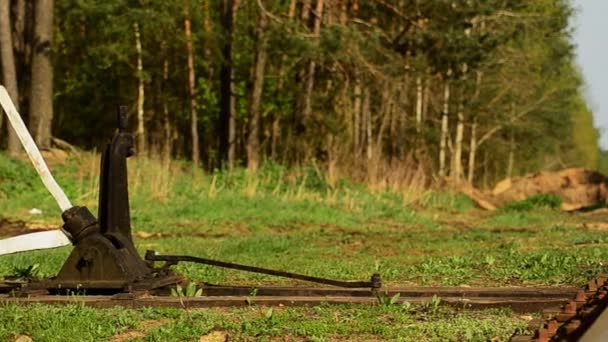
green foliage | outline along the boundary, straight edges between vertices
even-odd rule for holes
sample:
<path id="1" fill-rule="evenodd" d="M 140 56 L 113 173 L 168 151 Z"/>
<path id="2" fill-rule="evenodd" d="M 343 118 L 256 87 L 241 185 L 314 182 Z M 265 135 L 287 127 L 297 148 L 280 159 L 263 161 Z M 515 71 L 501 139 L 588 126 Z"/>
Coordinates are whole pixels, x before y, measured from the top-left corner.
<path id="1" fill-rule="evenodd" d="M 605 151 L 601 150 L 600 152 L 599 171 L 606 175 L 608 175 L 608 151 Z"/>
<path id="2" fill-rule="evenodd" d="M 440 308 L 441 300 L 438 296 L 434 295 L 433 296 L 430 301 L 424 304 L 424 309 L 429 312 L 433 314 L 437 313 L 438 312 Z"/>
<path id="3" fill-rule="evenodd" d="M 203 288 L 198 288 L 197 284 L 194 282 L 189 282 L 184 289 L 179 283 L 175 288 L 171 288 L 171 296 L 175 297 L 184 298 L 198 297 L 202 296 L 203 292 Z"/>
<path id="4" fill-rule="evenodd" d="M 378 301 L 380 305 L 385 306 L 389 306 L 394 305 L 398 303 L 400 297 L 400 293 L 396 293 L 398 294 L 396 294 L 392 296 L 385 295 L 387 294 L 378 295 Z"/>
<path id="5" fill-rule="evenodd" d="M 39 264 L 34 264 L 24 267 L 18 266 L 14 266 L 12 271 L 7 277 L 7 278 L 19 280 L 34 279 L 40 278 Z"/>
<path id="6" fill-rule="evenodd" d="M 551 209 L 558 209 L 561 207 L 562 201 L 560 197 L 556 195 L 550 194 L 538 194 L 521 201 L 512 202 L 505 205 L 500 209 L 507 211 L 523 212 L 546 208 Z"/>
<path id="7" fill-rule="evenodd" d="M 6 154 L 0 153 L 0 198 L 4 197 L 5 198 L 14 193 L 21 193 L 31 191 L 33 190 L 35 184 L 39 182 L 37 174 L 28 163 L 8 157 Z"/>
<path id="8" fill-rule="evenodd" d="M 568 21 L 574 16 L 571 2 L 565 0 L 517 1 L 481 0 L 460 2 L 407 0 L 388 6 L 378 2 L 362 2 L 357 10 L 326 5 L 318 35 L 313 33 L 312 21 L 302 21 L 302 6 L 288 19 L 289 1 L 265 3 L 272 16 L 265 33 L 268 42 L 262 46 L 255 36 L 261 10 L 257 1 L 242 2 L 236 14 L 233 38 L 236 150 L 237 164 L 245 164 L 250 117 L 249 109 L 255 51 L 263 47 L 268 54 L 260 112 L 261 159 L 288 165 L 314 165 L 310 170 L 302 170 L 298 180 L 306 189 L 333 190 L 334 185 L 320 178 L 317 170 L 326 170 L 333 161 L 349 179 L 366 180 L 370 178 L 359 165 L 366 149 L 364 139 L 354 140 L 368 128 L 355 126 L 356 89 L 368 91 L 374 163 L 390 165 L 390 171 L 402 168 L 395 161 L 424 150 L 425 158 L 418 160 L 428 174 L 435 172 L 440 133 L 438 124 L 445 82 L 451 86 L 450 110 L 462 106 L 466 128 L 476 119 L 479 137 L 489 134 L 479 146 L 475 174 L 487 182 L 503 178 L 512 140 L 516 143 L 515 174 L 540 169 L 555 161 L 594 168 L 598 165 L 596 132 L 590 119 L 591 113 L 581 94 L 582 79 L 575 67 Z M 202 159 L 208 172 L 222 165 L 218 151 L 221 97 L 220 72 L 223 66 L 222 51 L 228 35 L 222 24 L 220 6 L 200 0 L 190 1 L 186 12 L 183 2 L 152 0 L 143 1 L 109 0 L 101 4 L 91 0 L 57 0 L 56 5 L 55 69 L 56 79 L 54 134 L 87 150 L 101 147 L 115 126 L 113 113 L 117 104 L 128 104 L 134 117 L 138 86 L 133 29 L 135 22 L 140 26 L 143 55 L 145 124 L 152 149 L 166 144 L 164 116 L 166 104 L 174 157 L 190 156 L 190 114 L 186 103 L 188 78 L 184 31 L 185 12 L 189 13 L 192 29 L 198 124 Z M 416 79 L 425 86 L 425 116 L 420 128 L 411 119 L 400 123 L 393 119 L 416 111 Z M 311 62 L 315 62 L 310 117 L 303 121 L 304 82 Z M 449 125 L 451 136 L 456 125 Z M 410 23 L 403 27 L 394 23 Z"/>
<path id="9" fill-rule="evenodd" d="M 570 110 L 570 118 L 572 122 L 572 146 L 570 155 L 566 156 L 567 161 L 575 166 L 584 167 L 592 170 L 596 170 L 600 167 L 599 131 L 594 126 L 593 113 L 582 99 L 573 103 Z"/>

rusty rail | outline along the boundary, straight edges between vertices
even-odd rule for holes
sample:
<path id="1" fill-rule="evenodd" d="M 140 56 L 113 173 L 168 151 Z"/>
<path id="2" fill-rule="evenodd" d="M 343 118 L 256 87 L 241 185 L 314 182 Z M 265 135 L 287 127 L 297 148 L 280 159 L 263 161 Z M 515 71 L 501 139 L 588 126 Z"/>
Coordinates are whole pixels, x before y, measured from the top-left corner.
<path id="1" fill-rule="evenodd" d="M 4 294 L 0 294 L 0 303 L 26 304 L 43 303 L 55 305 L 77 303 L 93 307 L 106 307 L 119 306 L 136 308 L 141 307 L 213 307 L 254 305 L 271 306 L 309 306 L 323 304 L 357 304 L 374 305 L 382 302 L 382 298 L 392 298 L 399 293 L 398 302 L 423 303 L 428 302 L 435 296 L 440 299 L 441 304 L 460 308 L 479 309 L 507 307 L 517 312 L 534 312 L 565 303 L 576 294 L 576 288 L 536 288 L 524 287 L 502 288 L 433 287 L 380 288 L 377 292 L 369 288 L 363 289 L 325 287 L 326 288 L 302 287 L 271 287 L 202 285 L 203 296 L 186 298 L 172 297 L 168 288 L 148 291 L 138 291 L 101 296 L 89 295 L 51 295 L 46 291 L 34 288 L 24 282 L 0 283 L 0 290 L 4 288 Z"/>
<path id="2" fill-rule="evenodd" d="M 155 307 L 190 308 L 219 307 L 232 307 L 256 305 L 265 306 L 301 306 L 357 304 L 362 305 L 377 305 L 381 301 L 375 297 L 287 296 L 212 296 L 191 297 L 151 296 L 146 294 L 127 296 L 121 294 L 112 296 L 83 296 L 73 295 L 69 296 L 43 295 L 23 297 L 12 297 L 8 295 L 0 295 L 0 303 L 25 305 L 30 304 L 41 304 L 61 305 L 76 304 L 99 308 L 113 307 L 117 306 L 131 308 Z M 507 307 L 512 309 L 516 312 L 528 312 L 541 310 L 549 306 L 554 306 L 564 302 L 564 299 L 548 298 L 513 297 L 509 298 L 499 297 L 469 298 L 455 297 L 446 297 L 440 299 L 442 305 L 446 305 L 458 308 L 476 309 L 501 308 Z M 430 297 L 399 297 L 395 304 L 406 302 L 414 304 L 420 304 L 430 302 Z"/>
<path id="3" fill-rule="evenodd" d="M 531 322 L 529 328 L 533 331 L 533 335 L 523 336 L 512 336 L 511 342 L 538 342 L 561 341 L 595 341 L 606 340 L 598 337 L 607 335 L 606 327 L 608 320 L 608 283 L 605 276 L 601 276 L 590 282 L 566 303 L 560 307 L 547 309 L 543 311 L 543 322 Z"/>

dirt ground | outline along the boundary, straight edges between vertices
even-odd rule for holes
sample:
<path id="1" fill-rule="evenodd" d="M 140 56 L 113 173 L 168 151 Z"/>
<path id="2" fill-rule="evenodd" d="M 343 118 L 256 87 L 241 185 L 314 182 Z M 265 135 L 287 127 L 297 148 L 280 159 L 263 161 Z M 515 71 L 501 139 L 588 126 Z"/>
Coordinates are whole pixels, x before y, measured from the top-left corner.
<path id="1" fill-rule="evenodd" d="M 562 201 L 562 211 L 573 211 L 605 204 L 608 200 L 608 177 L 598 172 L 579 168 L 573 168 L 552 172 L 540 172 L 513 179 L 506 179 L 498 183 L 492 191 L 486 192 L 478 190 L 469 185 L 462 185 L 460 191 L 475 201 L 479 207 L 488 210 L 494 210 L 510 202 L 521 201 L 536 195 L 545 194 L 551 194 L 560 197 Z"/>
<path id="2" fill-rule="evenodd" d="M 0 236 L 7 237 L 20 235 L 28 233 L 32 233 L 37 232 L 58 228 L 56 226 L 41 222 L 27 222 L 19 220 L 9 220 L 4 218 L 0 218 Z"/>

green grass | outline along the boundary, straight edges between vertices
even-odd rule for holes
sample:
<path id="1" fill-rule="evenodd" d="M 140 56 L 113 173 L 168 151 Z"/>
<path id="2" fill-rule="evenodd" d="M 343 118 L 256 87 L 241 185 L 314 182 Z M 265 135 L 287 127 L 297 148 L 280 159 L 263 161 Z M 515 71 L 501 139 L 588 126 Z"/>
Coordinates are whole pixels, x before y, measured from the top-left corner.
<path id="1" fill-rule="evenodd" d="M 487 310 L 482 312 L 462 311 L 457 314 L 452 310 L 427 306 L 375 306 L 363 308 L 359 306 L 323 306 L 311 308 L 274 308 L 252 307 L 244 309 L 200 310 L 148 309 L 135 310 L 118 308 L 99 310 L 76 305 L 64 307 L 54 307 L 39 305 L 24 307 L 11 305 L 0 308 L 0 339 L 10 339 L 20 335 L 29 335 L 36 341 L 102 341 L 127 332 L 140 332 L 138 340 L 151 341 L 198 341 L 200 337 L 216 331 L 229 335 L 231 341 L 254 341 L 275 339 L 321 341 L 340 339 L 363 340 L 485 341 L 492 337 L 505 340 L 516 331 L 524 331 L 526 319 L 515 316 L 509 310 Z"/>
<path id="2" fill-rule="evenodd" d="M 501 209 L 507 211 L 529 211 L 536 210 L 544 208 L 555 209 L 559 209 L 562 204 L 562 200 L 559 196 L 551 194 L 538 194 L 521 201 L 512 202 L 507 204 Z"/>
<path id="3" fill-rule="evenodd" d="M 188 165 L 173 164 L 167 170 L 148 160 L 130 160 L 131 207 L 136 246 L 139 250 L 154 249 L 164 253 L 194 255 L 345 280 L 365 280 L 378 271 L 388 286 L 427 285 L 507 286 L 512 285 L 580 285 L 606 270 L 608 231 L 586 228 L 581 223 L 592 220 L 586 216 L 566 214 L 544 206 L 487 213 L 474 209 L 471 201 L 458 194 L 431 192 L 414 195 L 410 192 L 369 191 L 366 187 L 340 180 L 331 185 L 315 168 L 289 170 L 269 164 L 254 176 L 240 170 L 230 173 L 192 174 Z M 527 320 L 506 311 L 458 312 L 445 308 L 430 311 L 424 306 L 405 308 L 401 306 L 335 307 L 276 309 L 269 319 L 265 308 L 194 310 L 118 309 L 96 310 L 78 306 L 60 307 L 42 306 L 18 307 L 10 306 L 0 307 L 0 341 L 25 333 L 38 341 L 59 339 L 103 340 L 130 330 L 145 330 L 142 340 L 194 340 L 214 330 L 226 332 L 235 340 L 254 340 L 285 336 L 307 340 L 350 339 L 359 340 L 487 340 L 497 336 L 504 340 L 517 329 L 523 329 Z M 0 155 L 0 217 L 60 225 L 59 211 L 28 165 Z M 87 154 L 52 169 L 74 203 L 96 208 L 97 160 Z M 58 271 L 71 249 L 67 247 L 0 257 L 0 277 L 18 273 L 37 263 L 37 276 L 51 277 Z M 192 280 L 231 284 L 295 284 L 286 280 L 199 265 L 181 264 L 176 269 Z M 147 321 L 167 319 L 164 325 L 143 329 Z M 27 211 L 34 207 L 42 209 L 43 214 L 32 216 Z M 162 234 L 153 238 L 139 238 L 147 234 Z"/>

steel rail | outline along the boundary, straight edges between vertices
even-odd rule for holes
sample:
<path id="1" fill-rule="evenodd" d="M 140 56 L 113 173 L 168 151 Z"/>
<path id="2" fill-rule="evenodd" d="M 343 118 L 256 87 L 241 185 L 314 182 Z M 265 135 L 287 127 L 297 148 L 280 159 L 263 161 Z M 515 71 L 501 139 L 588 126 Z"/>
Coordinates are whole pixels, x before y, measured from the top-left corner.
<path id="1" fill-rule="evenodd" d="M 78 295 L 72 292 L 68 295 L 49 295 L 48 291 L 37 288 L 26 282 L 5 282 L 0 282 L 0 303 L 27 304 L 35 303 L 60 304 L 80 303 L 94 307 L 110 307 L 115 306 L 134 307 L 217 307 L 254 305 L 273 306 L 309 306 L 323 304 L 376 304 L 383 302 L 383 298 L 396 298 L 397 302 L 428 303 L 435 295 L 442 304 L 460 308 L 478 309 L 507 307 L 517 312 L 536 312 L 566 303 L 576 294 L 577 288 L 527 287 L 482 288 L 468 287 L 423 287 L 381 288 L 377 290 L 360 288 L 308 287 L 239 286 L 202 285 L 203 296 L 178 298 L 170 295 L 170 288 L 147 291 L 136 291 L 111 295 L 92 295 L 85 290 Z"/>
<path id="2" fill-rule="evenodd" d="M 606 276 L 601 276 L 587 283 L 584 289 L 579 289 L 576 294 L 567 303 L 556 308 L 543 311 L 543 321 L 533 321 L 529 326 L 529 330 L 533 331 L 533 335 L 518 335 L 511 338 L 511 342 L 538 342 L 561 341 L 605 341 L 608 336 L 606 332 L 606 325 L 608 322 L 608 284 L 606 281 Z"/>
<path id="3" fill-rule="evenodd" d="M 403 297 L 431 297 L 436 296 L 440 298 L 448 297 L 471 298 L 534 298 L 561 299 L 568 300 L 576 295 L 577 288 L 535 287 L 425 287 L 381 288 L 376 291 L 372 291 L 368 289 L 328 288 L 293 287 L 261 286 L 227 286 L 206 284 L 201 287 L 205 296 L 246 296 L 252 293 L 262 296 L 346 296 L 350 297 L 391 296 L 398 294 Z"/>
<path id="4" fill-rule="evenodd" d="M 99 308 L 119 307 L 132 308 L 158 307 L 175 308 L 241 307 L 257 305 L 258 306 L 304 306 L 329 305 L 346 305 L 350 304 L 363 305 L 378 305 L 384 302 L 380 298 L 374 297 L 313 296 L 211 296 L 191 297 L 159 296 L 151 296 L 147 294 L 121 294 L 112 296 L 68 295 L 64 296 L 54 295 L 31 295 L 24 297 L 15 297 L 8 295 L 0 295 L 0 304 L 4 305 L 9 304 L 21 305 L 36 304 L 61 305 L 76 304 Z M 551 306 L 555 306 L 564 303 L 564 299 L 549 298 L 521 297 L 502 298 L 498 297 L 470 298 L 454 297 L 439 298 L 439 304 L 464 309 L 511 308 L 514 312 L 525 313 L 538 311 Z M 427 303 L 432 299 L 428 297 L 400 297 L 391 302 L 398 304 L 406 302 L 413 304 L 422 304 Z"/>

